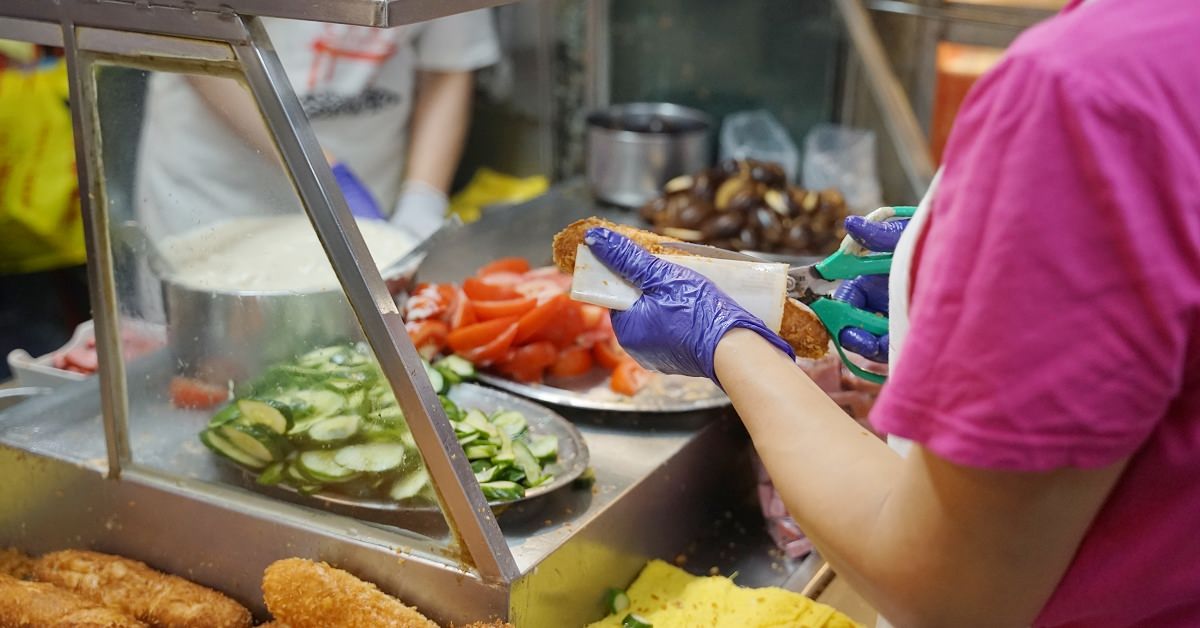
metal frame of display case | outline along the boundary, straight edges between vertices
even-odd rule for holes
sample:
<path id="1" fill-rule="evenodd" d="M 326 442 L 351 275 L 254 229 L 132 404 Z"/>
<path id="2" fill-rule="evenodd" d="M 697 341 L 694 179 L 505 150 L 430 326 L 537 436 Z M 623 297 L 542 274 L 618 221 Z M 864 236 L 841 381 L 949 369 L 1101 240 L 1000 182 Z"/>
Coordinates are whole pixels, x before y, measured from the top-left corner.
<path id="1" fill-rule="evenodd" d="M 304 4 L 322 9 L 309 14 L 298 10 L 298 3 L 275 1 L 156 3 L 99 2 L 92 0 L 16 0 L 0 7 L 0 36 L 63 47 L 67 58 L 81 195 L 100 371 L 108 476 L 119 479 L 123 474 L 170 475 L 137 466 L 130 451 L 125 366 L 120 350 L 115 283 L 105 195 L 93 65 L 98 61 L 150 69 L 166 68 L 242 78 L 253 95 L 312 224 L 380 366 L 404 412 L 465 565 L 474 569 L 483 580 L 510 583 L 520 575 L 511 553 L 407 333 L 399 311 L 369 253 L 290 83 L 257 15 L 274 14 L 382 27 L 497 4 L 493 2 L 409 2 L 365 0 Z"/>

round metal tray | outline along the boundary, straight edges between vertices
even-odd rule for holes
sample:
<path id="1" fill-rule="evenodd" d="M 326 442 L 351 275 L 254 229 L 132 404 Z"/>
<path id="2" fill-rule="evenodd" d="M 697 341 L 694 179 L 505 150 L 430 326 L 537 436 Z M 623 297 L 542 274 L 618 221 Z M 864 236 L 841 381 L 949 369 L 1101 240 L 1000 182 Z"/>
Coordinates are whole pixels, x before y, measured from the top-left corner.
<path id="1" fill-rule="evenodd" d="M 500 410 L 516 410 L 526 417 L 531 434 L 552 434 L 558 437 L 558 460 L 544 468 L 555 476 L 548 484 L 527 490 L 523 498 L 510 501 L 493 501 L 488 504 L 497 510 L 538 498 L 570 484 L 586 470 L 590 460 L 587 445 L 577 428 L 552 410 L 502 391 L 464 382 L 453 387 L 448 395 L 454 402 L 465 409 L 478 409 L 488 414 Z M 397 501 L 359 498 L 329 491 L 323 491 L 304 496 L 331 504 L 366 510 L 420 513 L 435 513 L 440 509 L 434 504 L 415 504 Z M 256 474 L 218 455 L 217 458 L 241 469 L 257 489 L 300 494 L 294 487 L 283 485 L 264 487 L 252 482 Z"/>
<path id="2" fill-rule="evenodd" d="M 562 407 L 600 411 L 642 413 L 671 413 L 707 410 L 728 406 L 731 402 L 721 389 L 706 379 L 656 373 L 643 389 L 631 397 L 614 392 L 610 388 L 608 371 L 597 368 L 582 376 L 571 378 L 547 378 L 543 384 L 525 384 L 487 373 L 480 373 L 478 379 L 486 384 L 545 403 Z"/>

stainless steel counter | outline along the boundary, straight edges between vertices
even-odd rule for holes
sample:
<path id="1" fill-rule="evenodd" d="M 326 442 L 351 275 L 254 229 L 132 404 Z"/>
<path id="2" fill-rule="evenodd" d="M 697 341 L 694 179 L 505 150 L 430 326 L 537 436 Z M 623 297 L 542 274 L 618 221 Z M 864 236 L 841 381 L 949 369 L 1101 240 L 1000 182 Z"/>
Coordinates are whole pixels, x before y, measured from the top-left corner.
<path id="1" fill-rule="evenodd" d="M 590 450 L 597 482 L 588 489 L 566 489 L 501 514 L 500 523 L 523 577 L 508 590 L 445 567 L 444 521 L 354 516 L 261 496 L 202 447 L 195 436 L 207 420 L 207 413 L 179 410 L 163 402 L 133 403 L 129 430 L 136 466 L 119 483 L 102 479 L 105 456 L 97 385 L 94 381 L 67 385 L 53 396 L 33 399 L 0 412 L 0 464 L 26 484 L 20 491 L 0 490 L 0 546 L 14 545 L 36 551 L 83 545 L 124 553 L 226 590 L 261 612 L 257 577 L 269 561 L 291 555 L 320 558 L 343 565 L 445 621 L 464 621 L 506 611 L 517 626 L 574 626 L 600 618 L 603 589 L 626 586 L 649 557 L 677 560 L 696 573 L 737 571 L 744 585 L 787 585 L 799 589 L 816 568 L 816 561 L 788 561 L 772 550 L 754 501 L 748 439 L 731 410 L 672 415 L 625 416 L 557 409 L 579 425 Z M 596 210 L 580 184 L 570 184 L 521 207 L 488 213 L 484 220 L 453 234 L 429 256 L 421 272 L 423 280 L 460 280 L 484 262 L 501 255 L 524 255 L 536 263 L 548 260 L 550 236 L 572 220 L 599 212 L 620 218 L 630 215 Z M 164 356 L 152 356 L 130 364 L 131 401 L 164 397 L 141 393 L 165 390 L 170 372 Z M 54 473 L 30 473 L 30 459 L 19 451 L 36 454 Z M 137 510 L 136 502 L 157 504 L 158 513 Z"/>

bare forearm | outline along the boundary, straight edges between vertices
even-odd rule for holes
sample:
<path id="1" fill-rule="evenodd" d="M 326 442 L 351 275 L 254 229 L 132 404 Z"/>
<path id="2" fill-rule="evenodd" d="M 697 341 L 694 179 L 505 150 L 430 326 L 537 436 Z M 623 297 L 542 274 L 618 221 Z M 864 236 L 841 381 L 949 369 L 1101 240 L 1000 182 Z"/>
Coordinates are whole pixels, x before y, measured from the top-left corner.
<path id="1" fill-rule="evenodd" d="M 443 192 L 448 191 L 460 158 L 469 125 L 474 79 L 471 72 L 422 72 L 419 76 L 416 104 L 413 111 L 405 179 L 423 182 Z"/>
<path id="2" fill-rule="evenodd" d="M 260 154 L 277 160 L 277 151 L 256 104 L 250 93 L 235 81 L 226 78 L 193 76 L 188 77 L 188 81 L 204 103 L 224 121 L 235 133 Z"/>

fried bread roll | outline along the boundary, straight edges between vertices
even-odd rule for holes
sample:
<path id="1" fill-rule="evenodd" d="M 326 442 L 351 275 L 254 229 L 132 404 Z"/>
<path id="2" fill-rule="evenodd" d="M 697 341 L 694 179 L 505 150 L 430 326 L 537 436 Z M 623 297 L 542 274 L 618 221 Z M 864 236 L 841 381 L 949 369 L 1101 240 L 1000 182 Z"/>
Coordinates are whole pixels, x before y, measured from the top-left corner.
<path id="1" fill-rule="evenodd" d="M 34 574 L 38 580 L 52 583 L 88 599 L 122 611 L 156 628 L 248 628 L 253 624 L 249 611 L 225 595 L 179 577 L 161 573 L 138 561 L 90 551 L 66 550 L 41 556 L 35 563 Z"/>
<path id="2" fill-rule="evenodd" d="M 373 628 L 385 626 L 391 628 L 439 628 L 436 624 L 417 611 L 380 591 L 375 585 L 363 581 L 349 573 L 326 564 L 297 558 L 276 561 L 264 571 L 262 586 L 265 604 L 277 621 L 293 628 Z"/>
<path id="3" fill-rule="evenodd" d="M 22 552 L 14 548 L 0 549 L 0 574 L 7 575 L 18 579 L 27 580 L 32 578 L 33 564 L 33 559 Z"/>
<path id="4" fill-rule="evenodd" d="M 605 227 L 629 238 L 652 254 L 687 255 L 681 251 L 661 246 L 665 243 L 681 241 L 676 239 L 624 225 L 620 225 L 598 218 L 593 217 L 574 222 L 558 233 L 553 239 L 553 262 L 564 273 L 573 274 L 577 247 L 583 243 L 587 230 L 594 227 Z M 799 358 L 822 358 L 828 351 L 830 336 L 818 317 L 800 302 L 790 299 L 785 302 L 780 335 L 793 349 Z"/>
<path id="5" fill-rule="evenodd" d="M 0 575 L 0 628 L 145 628 L 145 624 L 125 614 L 106 607 L 48 583 L 27 582 L 5 575 Z"/>

